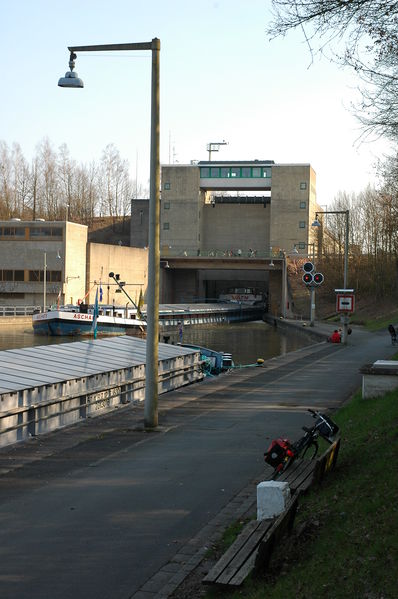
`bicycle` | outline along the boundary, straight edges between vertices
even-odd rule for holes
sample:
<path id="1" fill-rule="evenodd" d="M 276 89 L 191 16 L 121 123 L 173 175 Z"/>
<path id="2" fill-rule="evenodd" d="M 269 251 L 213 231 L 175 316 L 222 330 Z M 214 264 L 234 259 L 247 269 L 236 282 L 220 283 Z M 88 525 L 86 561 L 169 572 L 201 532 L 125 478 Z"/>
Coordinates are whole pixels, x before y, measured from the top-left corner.
<path id="1" fill-rule="evenodd" d="M 306 459 L 313 460 L 317 456 L 319 449 L 318 437 L 321 437 L 331 444 L 333 443 L 340 428 L 329 418 L 325 415 L 312 409 L 307 409 L 316 420 L 316 422 L 311 428 L 303 427 L 305 434 L 294 443 L 287 439 L 280 438 L 273 440 L 267 451 L 263 454 L 265 462 L 274 468 L 272 479 L 276 478 L 290 466 L 295 459 Z"/>

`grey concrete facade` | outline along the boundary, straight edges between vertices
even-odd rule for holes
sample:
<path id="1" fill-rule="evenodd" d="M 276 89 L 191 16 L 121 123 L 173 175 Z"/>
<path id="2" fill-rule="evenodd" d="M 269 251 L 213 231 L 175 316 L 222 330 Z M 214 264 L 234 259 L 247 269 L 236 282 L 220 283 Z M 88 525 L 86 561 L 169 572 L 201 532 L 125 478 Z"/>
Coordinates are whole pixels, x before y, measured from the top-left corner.
<path id="1" fill-rule="evenodd" d="M 117 286 L 109 276 L 110 271 L 120 273 L 121 279 L 126 282 L 126 289 L 133 301 L 138 301 L 141 290 L 145 298 L 147 283 L 148 248 L 135 248 L 110 244 L 88 243 L 88 230 L 87 226 L 65 221 L 22 221 L 17 218 L 7 221 L 0 221 L 0 306 L 30 306 L 40 309 L 57 304 L 59 298 L 60 305 L 77 303 L 80 298 L 90 304 L 94 302 L 97 287 L 101 284 L 103 291 L 103 303 L 126 304 L 126 297 L 117 294 Z M 46 285 L 44 282 L 46 270 Z"/>
<path id="2" fill-rule="evenodd" d="M 310 226 L 316 211 L 320 210 L 316 196 L 316 175 L 310 164 L 277 164 L 270 161 L 235 161 L 231 162 L 200 162 L 194 165 L 162 165 L 161 246 L 162 252 L 178 253 L 200 251 L 241 251 L 246 255 L 251 250 L 258 252 L 269 252 L 271 248 L 288 252 L 296 246 L 304 253 L 308 250 L 306 245 L 314 240 Z M 265 175 L 261 178 L 251 175 L 260 170 Z M 208 172 L 214 173 L 214 177 L 201 175 Z"/>
<path id="3" fill-rule="evenodd" d="M 310 164 L 278 164 L 271 160 L 255 161 L 225 161 L 203 162 L 187 165 L 162 165 L 162 194 L 160 231 L 161 255 L 166 268 L 162 269 L 162 301 L 193 301 L 197 298 L 215 298 L 228 287 L 253 287 L 273 297 L 271 305 L 275 313 L 284 313 L 280 280 L 280 275 L 272 276 L 268 268 L 258 271 L 254 265 L 256 258 L 268 259 L 271 266 L 274 257 L 287 255 L 296 248 L 299 254 L 307 257 L 310 245 L 314 243 L 314 233 L 311 227 L 316 211 L 321 210 L 317 203 L 316 190 L 316 175 Z M 242 257 L 242 269 L 230 271 L 226 262 L 219 271 L 202 269 L 182 271 L 169 268 L 168 258 L 175 257 L 205 256 L 230 258 L 236 256 Z M 243 258 L 254 259 L 244 264 Z"/>

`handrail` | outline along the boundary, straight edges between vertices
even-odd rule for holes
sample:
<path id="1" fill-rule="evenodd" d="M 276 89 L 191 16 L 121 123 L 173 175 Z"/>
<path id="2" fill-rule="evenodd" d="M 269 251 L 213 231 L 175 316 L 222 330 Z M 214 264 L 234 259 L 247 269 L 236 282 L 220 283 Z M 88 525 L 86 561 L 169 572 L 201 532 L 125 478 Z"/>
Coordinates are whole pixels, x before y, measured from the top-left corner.
<path id="1" fill-rule="evenodd" d="M 161 249 L 161 260 L 167 260 L 167 258 L 180 257 L 207 257 L 230 258 L 243 258 L 280 259 L 284 258 L 284 253 L 279 250 L 259 250 L 255 248 L 251 249 L 242 247 L 243 248 L 219 249 L 215 248 L 211 249 L 183 248 L 176 248 L 164 246 Z"/>
<path id="2" fill-rule="evenodd" d="M 115 395 L 122 397 L 141 390 L 145 389 L 145 375 L 134 379 L 128 379 L 120 383 L 102 386 L 96 389 L 89 389 L 82 393 L 75 393 L 51 399 L 33 403 L 27 406 L 20 406 L 0 413 L 0 426 L 2 420 L 22 413 L 28 413 L 34 411 L 57 404 L 65 405 L 64 403 L 84 396 L 86 398 L 85 402 L 69 408 L 65 410 L 61 409 L 42 416 L 37 420 L 34 418 L 3 429 L 0 427 L 0 436 L 7 433 L 20 429 L 25 428 L 40 421 L 44 421 L 86 408 L 93 405 L 100 404 L 104 401 L 103 397 L 93 401 L 87 401 L 87 396 L 92 396 L 102 392 L 109 392 L 109 397 L 105 399 L 112 399 L 112 390 L 115 389 L 119 392 Z M 159 372 L 159 383 L 163 383 L 171 380 L 186 373 L 200 371 L 201 367 L 201 362 L 196 362 L 192 364 L 172 368 Z M 120 403 L 124 404 L 140 402 L 138 400 L 126 401 L 122 399 Z"/>
<path id="3" fill-rule="evenodd" d="M 36 305 L 34 306 L 0 306 L 0 317 L 11 316 L 29 316 L 37 311 L 41 311 L 41 307 Z"/>

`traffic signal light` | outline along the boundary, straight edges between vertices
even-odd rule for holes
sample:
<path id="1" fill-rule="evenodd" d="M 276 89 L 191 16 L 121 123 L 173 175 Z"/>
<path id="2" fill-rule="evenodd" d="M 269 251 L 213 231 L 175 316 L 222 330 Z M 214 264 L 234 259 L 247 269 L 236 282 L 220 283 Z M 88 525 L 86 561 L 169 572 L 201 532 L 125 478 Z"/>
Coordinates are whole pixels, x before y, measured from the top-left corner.
<path id="1" fill-rule="evenodd" d="M 303 268 L 304 272 L 308 273 L 312 273 L 314 269 L 314 264 L 313 266 L 312 262 L 306 262 L 305 264 L 304 262 Z"/>
<path id="2" fill-rule="evenodd" d="M 302 281 L 307 285 L 309 285 L 313 283 L 313 279 L 314 279 L 313 275 L 309 272 L 306 272 L 302 277 Z"/>
<path id="3" fill-rule="evenodd" d="M 313 280 L 316 285 L 320 285 L 323 283 L 324 279 L 324 275 L 321 273 L 315 273 L 313 276 Z"/>

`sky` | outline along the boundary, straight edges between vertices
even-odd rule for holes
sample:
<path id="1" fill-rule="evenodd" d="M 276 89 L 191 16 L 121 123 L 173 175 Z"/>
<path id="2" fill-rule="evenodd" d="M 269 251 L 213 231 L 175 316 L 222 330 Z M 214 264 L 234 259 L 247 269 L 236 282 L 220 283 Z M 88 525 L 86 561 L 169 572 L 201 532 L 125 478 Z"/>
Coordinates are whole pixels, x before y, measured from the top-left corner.
<path id="1" fill-rule="evenodd" d="M 0 54 L 2 58 L 0 140 L 8 144 L 19 143 L 26 158 L 31 159 L 39 142 L 47 137 L 55 149 L 66 143 L 72 158 L 81 163 L 99 161 L 106 146 L 113 143 L 130 165 L 132 177 L 148 189 L 150 134 L 151 51 L 78 53 L 75 70 L 84 81 L 84 89 L 64 89 L 57 86 L 58 79 L 68 70 L 69 46 L 151 41 L 155 37 L 160 38 L 160 163 L 188 164 L 193 160 L 208 160 L 207 143 L 226 140 L 227 144 L 211 157 L 215 160 L 273 160 L 278 163 L 310 163 L 316 172 L 318 204 L 329 205 L 339 191 L 359 192 L 375 181 L 374 164 L 389 152 L 389 145 L 382 140 L 359 144 L 360 127 L 349 107 L 357 96 L 358 82 L 351 71 L 340 69 L 325 59 L 312 61 L 300 31 L 272 41 L 265 31 L 271 19 L 271 0 L 76 0 L 73 4 L 56 0 L 0 0 Z"/>

